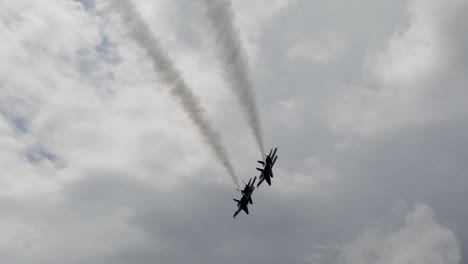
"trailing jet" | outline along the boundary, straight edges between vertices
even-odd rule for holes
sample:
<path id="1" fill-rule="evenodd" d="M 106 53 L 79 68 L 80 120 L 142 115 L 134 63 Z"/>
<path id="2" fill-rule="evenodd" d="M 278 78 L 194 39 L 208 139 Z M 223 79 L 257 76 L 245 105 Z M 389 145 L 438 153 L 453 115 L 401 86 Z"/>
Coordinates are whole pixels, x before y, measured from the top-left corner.
<path id="1" fill-rule="evenodd" d="M 248 216 L 249 213 L 248 208 L 248 203 L 253 204 L 251 196 L 253 192 L 254 188 L 255 190 L 254 184 L 256 180 L 255 176 L 252 182 L 252 179 L 249 179 L 249 181 L 241 192 L 242 194 L 241 200 L 233 199 L 233 200 L 237 202 L 238 209 L 235 213 L 233 217 L 235 218 L 240 211 L 244 210 Z"/>
<path id="2" fill-rule="evenodd" d="M 273 173 L 272 169 L 277 160 L 278 156 L 276 156 L 277 148 L 275 148 L 273 152 L 273 148 L 268 155 L 266 157 L 265 161 L 257 161 L 264 166 L 263 169 L 257 168 L 261 173 L 257 186 L 258 188 L 265 179 L 269 186 L 270 184 L 271 186 L 271 178 L 273 177 Z"/>
<path id="3" fill-rule="evenodd" d="M 251 194 L 255 188 L 254 185 L 257 178 L 258 177 L 254 177 L 253 182 L 251 177 L 248 182 L 249 183 L 245 183 L 244 181 L 245 186 L 243 190 L 241 190 L 242 195 L 248 194 L 250 193 L 249 197 L 248 198 L 248 202 L 251 204 L 253 204 L 251 196 Z M 237 189 L 238 191 L 240 190 L 238 189 Z"/>

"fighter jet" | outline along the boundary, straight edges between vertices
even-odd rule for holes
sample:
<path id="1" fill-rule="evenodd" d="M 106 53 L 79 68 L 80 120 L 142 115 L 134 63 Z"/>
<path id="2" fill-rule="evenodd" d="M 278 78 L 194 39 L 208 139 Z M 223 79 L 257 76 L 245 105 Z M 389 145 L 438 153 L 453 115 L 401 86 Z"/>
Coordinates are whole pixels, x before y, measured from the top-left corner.
<path id="1" fill-rule="evenodd" d="M 264 166 L 263 169 L 259 168 L 257 168 L 261 173 L 257 186 L 258 188 L 265 179 L 269 186 L 270 184 L 271 186 L 271 178 L 273 177 L 273 173 L 272 169 L 277 160 L 278 156 L 276 156 L 277 148 L 275 148 L 273 152 L 273 148 L 268 155 L 266 157 L 265 161 L 257 161 Z"/>
<path id="2" fill-rule="evenodd" d="M 252 179 L 249 179 L 249 181 L 241 192 L 242 194 L 241 200 L 233 199 L 233 200 L 237 202 L 238 209 L 235 213 L 233 217 L 235 218 L 240 211 L 244 210 L 248 216 L 249 213 L 248 208 L 248 203 L 253 204 L 252 201 L 251 195 L 252 195 L 254 188 L 255 190 L 254 184 L 256 180 L 255 176 L 252 182 Z"/>
<path id="3" fill-rule="evenodd" d="M 254 177 L 253 182 L 251 177 L 248 182 L 249 183 L 245 183 L 244 181 L 245 186 L 243 190 L 241 190 L 242 195 L 250 194 L 248 198 L 248 202 L 251 204 L 253 204 L 251 197 L 251 194 L 255 188 L 254 185 L 257 178 L 258 177 Z M 240 190 L 238 189 L 237 189 L 238 191 Z"/>

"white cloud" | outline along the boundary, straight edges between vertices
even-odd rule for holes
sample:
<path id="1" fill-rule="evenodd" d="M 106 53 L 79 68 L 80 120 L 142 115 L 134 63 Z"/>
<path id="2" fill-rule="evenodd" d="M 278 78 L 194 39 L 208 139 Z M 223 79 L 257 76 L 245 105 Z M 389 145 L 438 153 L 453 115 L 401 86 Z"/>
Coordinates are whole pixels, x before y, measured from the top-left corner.
<path id="1" fill-rule="evenodd" d="M 0 56 L 5 63 L 0 63 L 0 82 L 2 87 L 0 94 L 1 143 L 4 147 L 0 153 L 0 165 L 9 172 L 1 178 L 0 195 L 19 199 L 60 192 L 63 186 L 88 175 L 92 170 L 127 172 L 137 179 L 164 184 L 172 184 L 202 167 L 207 167 L 209 154 L 200 142 L 195 131 L 177 106 L 157 83 L 148 66 L 140 55 L 140 51 L 117 36 L 106 17 L 100 17 L 91 12 L 86 12 L 78 2 L 53 1 L 46 5 L 28 1 L 0 1 L 1 17 L 0 33 L 6 37 L 0 46 Z"/>
<path id="2" fill-rule="evenodd" d="M 277 194 L 289 197 L 293 194 L 296 195 L 305 195 L 314 197 L 316 199 L 321 199 L 322 201 L 326 201 L 333 196 L 333 187 L 339 180 L 340 175 L 326 164 L 319 157 L 312 157 L 300 163 L 289 164 L 289 166 L 278 166 L 274 175 L 276 176 L 272 181 L 272 187 Z"/>
<path id="3" fill-rule="evenodd" d="M 1 15 L 0 34 L 5 37 L 0 47 L 0 53 L 3 63 L 0 63 L 0 84 L 2 88 L 0 92 L 0 108 L 3 128 L 10 131 L 6 137 L 16 149 L 2 149 L 2 159 L 0 163 L 5 164 L 4 169 L 9 168 L 7 173 L 2 178 L 2 188 L 0 195 L 20 197 L 32 195 L 43 192 L 57 191 L 58 172 L 53 160 L 55 155 L 46 151 L 34 132 L 34 120 L 41 112 L 49 98 L 61 90 L 71 91 L 76 85 L 82 59 L 86 59 L 86 51 L 90 48 L 94 49 L 99 40 L 99 32 L 93 27 L 95 20 L 87 15 L 78 3 L 55 1 L 50 5 L 44 5 L 38 2 L 22 1 L 2 1 L 0 3 Z M 65 99 L 74 97 L 70 93 Z M 37 161 L 30 161 L 31 157 Z"/>
<path id="4" fill-rule="evenodd" d="M 461 255 L 457 239 L 454 233 L 448 228 L 438 223 L 434 218 L 434 214 L 431 208 L 424 205 L 419 205 L 405 216 L 405 223 L 403 227 L 397 230 L 386 231 L 378 229 L 368 229 L 353 242 L 344 247 L 342 257 L 343 263 L 348 264 L 445 264 L 456 264 L 460 263 Z"/>
<path id="5" fill-rule="evenodd" d="M 245 47 L 251 63 L 256 65 L 256 62 L 258 55 L 259 44 L 262 31 L 271 20 L 278 17 L 283 12 L 296 2 L 296 0 L 256 0 L 254 1 L 244 0 L 232 1 L 236 16 L 236 21 L 242 37 L 241 39 L 244 43 L 244 47 Z"/>
<path id="6" fill-rule="evenodd" d="M 468 83 L 465 73 L 467 64 L 459 63 L 458 58 L 467 57 L 468 51 L 463 45 L 455 44 L 464 41 L 459 38 L 464 33 L 452 27 L 461 22 L 468 12 L 468 5 L 465 1 L 453 0 L 444 2 L 436 1 L 422 1 L 414 0 L 409 2 L 409 24 L 407 28 L 398 31 L 389 39 L 384 51 L 370 54 L 366 66 L 369 82 L 364 84 L 359 88 L 348 87 L 348 94 L 341 97 L 332 107 L 332 125 L 339 130 L 350 130 L 368 137 L 403 127 L 417 126 L 448 119 L 468 113 L 468 109 L 465 103 L 468 94 L 465 88 Z"/>
<path id="7" fill-rule="evenodd" d="M 340 34 L 332 32 L 328 32 L 321 37 L 308 37 L 310 38 L 296 40 L 287 51 L 287 55 L 289 59 L 294 60 L 305 61 L 309 61 L 315 63 L 326 63 L 334 60 L 338 58 L 345 52 L 346 46 L 344 38 Z"/>
<path id="8" fill-rule="evenodd" d="M 287 128 L 296 131 L 304 128 L 304 122 L 303 124 L 304 116 L 307 114 L 305 108 L 305 103 L 303 99 L 296 96 L 293 96 L 279 101 L 275 106 L 275 108 L 271 110 L 274 113 L 273 118 L 281 122 L 282 125 Z"/>
<path id="9" fill-rule="evenodd" d="M 296 0 L 257 0 L 253 1 L 243 0 L 238 1 L 232 1 L 233 5 L 236 9 L 239 19 L 238 17 L 241 28 L 246 28 L 250 30 L 254 33 L 263 27 L 268 21 L 270 19 L 296 2 Z"/>

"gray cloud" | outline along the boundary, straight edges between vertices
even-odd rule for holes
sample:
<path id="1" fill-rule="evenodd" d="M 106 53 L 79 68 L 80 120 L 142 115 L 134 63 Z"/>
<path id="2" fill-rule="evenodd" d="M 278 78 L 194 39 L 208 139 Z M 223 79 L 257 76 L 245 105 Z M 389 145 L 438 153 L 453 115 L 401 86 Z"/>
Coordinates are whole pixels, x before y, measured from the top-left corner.
<path id="1" fill-rule="evenodd" d="M 405 224 L 400 230 L 385 231 L 370 229 L 366 230 L 357 240 L 345 246 L 343 256 L 343 263 L 417 263 L 432 263 L 441 264 L 460 263 L 460 251 L 455 234 L 449 228 L 442 226 L 434 220 L 433 210 L 427 206 L 422 205 L 417 207 L 405 216 Z"/>
<path id="2" fill-rule="evenodd" d="M 449 119 L 455 115 L 462 115 L 467 112 L 466 105 L 456 98 L 466 98 L 465 89 L 461 88 L 467 81 L 463 73 L 467 66 L 457 58 L 464 58 L 467 52 L 466 45 L 458 45 L 466 42 L 460 34 L 452 30 L 453 25 L 461 23 L 462 19 L 468 11 L 468 5 L 463 1 L 454 0 L 444 3 L 433 1 L 426 2 L 416 1 L 410 1 L 408 6 L 409 20 L 409 25 L 400 32 L 396 32 L 388 41 L 383 51 L 370 53 L 366 67 L 368 82 L 341 101 L 333 111 L 332 119 L 337 127 L 342 127 L 366 136 L 372 136 L 380 132 L 384 133 L 393 129 Z M 441 89 L 444 85 L 448 88 Z"/>
<path id="3" fill-rule="evenodd" d="M 358 4 L 342 0 L 318 1 L 235 1 L 232 7 L 253 65 L 252 70 L 266 141 L 279 146 L 280 154 L 272 186 L 262 186 L 254 192 L 250 216 L 243 214 L 232 220 L 235 193 L 228 178 L 180 114 L 178 105 L 154 90 L 153 72 L 133 43 L 118 34 L 119 23 L 93 9 L 93 5 L 55 0 L 46 3 L 24 0 L 0 1 L 0 32 L 4 38 L 0 48 L 0 166 L 2 173 L 0 180 L 0 263 L 182 263 L 237 263 L 243 260 L 259 263 L 343 263 L 366 262 L 366 255 L 381 263 L 403 263 L 393 258 L 407 254 L 414 262 L 428 256 L 438 263 L 465 263 L 468 241 L 466 199 L 467 121 L 462 102 L 467 99 L 462 90 L 465 53 L 464 2 L 449 1 L 444 7 L 433 1 L 377 1 L 363 0 Z M 228 92 L 218 88 L 222 83 L 214 72 L 218 65 L 209 58 L 207 47 L 199 43 L 207 36 L 193 36 L 196 27 L 204 29 L 202 10 L 194 11 L 182 1 L 161 0 L 135 2 L 147 22 L 155 28 L 180 70 L 196 91 L 217 127 L 221 128 L 235 165 L 245 178 L 254 174 L 256 150 Z M 421 27 L 436 33 L 432 39 L 442 44 L 433 75 L 423 74 L 401 86 L 382 85 L 368 66 L 378 64 L 380 73 L 388 73 L 388 62 L 402 62 L 411 57 L 394 51 L 392 45 L 403 43 Z M 401 122 L 383 125 L 369 133 L 362 133 L 366 118 L 376 113 L 385 121 L 387 116 L 380 111 L 386 104 L 407 98 L 397 93 L 384 100 L 370 96 L 362 111 L 337 99 L 358 94 L 364 89 L 403 90 L 414 82 L 421 91 L 403 107 L 390 109 L 414 118 L 430 116 L 425 122 Z M 341 37 L 346 46 L 337 57 L 326 62 L 290 56 L 289 50 L 299 45 L 304 52 L 318 43 L 326 45 L 329 32 Z M 346 108 L 356 115 L 337 126 L 330 112 Z M 14 120 L 23 118 L 26 129 L 19 131 Z M 444 118 L 434 120 L 432 105 Z M 62 161 L 57 167 L 48 157 Z M 440 50 L 432 47 L 427 54 Z"/>

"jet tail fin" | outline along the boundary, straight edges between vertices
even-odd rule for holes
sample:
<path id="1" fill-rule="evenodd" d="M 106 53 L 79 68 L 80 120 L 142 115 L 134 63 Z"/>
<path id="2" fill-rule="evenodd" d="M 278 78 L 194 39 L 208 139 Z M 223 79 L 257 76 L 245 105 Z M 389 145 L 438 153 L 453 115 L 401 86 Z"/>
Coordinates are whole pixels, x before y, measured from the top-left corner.
<path id="1" fill-rule="evenodd" d="M 255 176 L 252 183 L 251 182 L 251 186 L 254 186 L 255 182 L 257 178 L 256 176 Z"/>
<path id="2" fill-rule="evenodd" d="M 272 164 L 273 167 L 276 162 L 278 158 L 278 156 L 276 156 L 273 161 Z"/>

